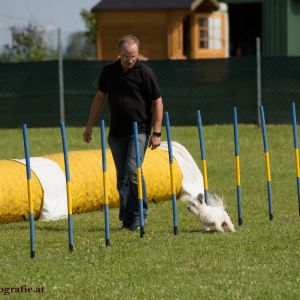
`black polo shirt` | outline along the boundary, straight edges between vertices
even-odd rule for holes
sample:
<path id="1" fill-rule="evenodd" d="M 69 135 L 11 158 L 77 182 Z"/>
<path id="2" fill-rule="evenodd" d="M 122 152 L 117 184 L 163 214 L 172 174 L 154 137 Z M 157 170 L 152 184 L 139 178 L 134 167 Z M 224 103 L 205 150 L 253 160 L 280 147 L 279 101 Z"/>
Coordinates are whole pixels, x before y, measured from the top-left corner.
<path id="1" fill-rule="evenodd" d="M 127 137 L 133 134 L 133 123 L 135 120 L 138 124 L 139 133 L 145 133 L 150 134 L 152 121 L 152 111 L 151 113 L 152 102 L 161 96 L 160 89 L 153 71 L 143 63 L 138 60 L 133 67 L 124 72 L 121 66 L 121 61 L 117 60 L 104 66 L 99 79 L 98 90 L 108 94 L 108 101 L 111 114 L 110 131 L 109 135 L 116 137 Z"/>

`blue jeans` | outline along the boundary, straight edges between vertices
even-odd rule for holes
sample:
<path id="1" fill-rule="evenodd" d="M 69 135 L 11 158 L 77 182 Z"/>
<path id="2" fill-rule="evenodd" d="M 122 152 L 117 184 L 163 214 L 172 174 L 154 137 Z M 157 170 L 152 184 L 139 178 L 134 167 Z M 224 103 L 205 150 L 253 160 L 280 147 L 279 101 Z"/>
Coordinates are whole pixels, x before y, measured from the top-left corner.
<path id="1" fill-rule="evenodd" d="M 132 136 L 125 138 L 119 138 L 108 136 L 108 143 L 110 147 L 116 168 L 117 174 L 117 188 L 119 193 L 120 199 L 119 219 L 124 223 L 131 224 L 135 219 L 140 217 L 137 182 L 136 165 L 136 154 L 134 136 Z M 138 137 L 140 152 L 141 165 L 148 145 L 149 137 L 145 134 L 139 134 Z M 143 206 L 144 219 L 147 217 L 148 205 L 146 190 L 146 186 L 143 174 L 142 175 Z"/>

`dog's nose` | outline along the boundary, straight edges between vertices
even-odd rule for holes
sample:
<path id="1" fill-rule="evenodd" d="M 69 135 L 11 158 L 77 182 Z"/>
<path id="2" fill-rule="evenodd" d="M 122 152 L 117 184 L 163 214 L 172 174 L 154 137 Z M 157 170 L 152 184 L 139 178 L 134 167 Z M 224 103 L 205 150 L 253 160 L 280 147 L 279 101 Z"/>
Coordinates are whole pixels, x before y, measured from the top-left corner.
<path id="1" fill-rule="evenodd" d="M 192 209 L 189 207 L 186 208 L 190 211 Z"/>

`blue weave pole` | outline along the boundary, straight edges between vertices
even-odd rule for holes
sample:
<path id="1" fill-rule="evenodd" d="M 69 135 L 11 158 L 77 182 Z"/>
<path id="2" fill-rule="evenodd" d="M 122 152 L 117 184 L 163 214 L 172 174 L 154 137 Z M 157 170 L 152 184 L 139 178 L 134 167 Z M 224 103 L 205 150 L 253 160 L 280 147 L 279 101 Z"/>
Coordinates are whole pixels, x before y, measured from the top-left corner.
<path id="1" fill-rule="evenodd" d="M 30 151 L 29 146 L 27 128 L 27 124 L 23 124 L 22 127 L 24 146 L 26 165 L 27 186 L 28 194 L 29 215 L 30 235 L 30 254 L 31 258 L 35 258 L 35 240 L 34 219 L 34 211 L 32 198 L 31 177 L 30 155 Z"/>
<path id="2" fill-rule="evenodd" d="M 208 179 L 207 174 L 206 159 L 205 152 L 204 137 L 203 132 L 201 115 L 200 110 L 197 110 L 197 120 L 198 130 L 200 145 L 201 158 L 202 164 L 202 168 L 204 183 L 204 191 L 205 201 L 207 205 L 208 203 Z"/>
<path id="3" fill-rule="evenodd" d="M 100 120 L 99 127 L 100 125 L 101 138 L 102 158 L 103 179 L 104 191 L 104 205 L 105 225 L 105 244 L 107 248 L 110 244 L 110 232 L 109 217 L 109 213 L 108 192 L 108 184 L 107 169 L 106 148 L 106 139 L 105 128 L 105 124 L 104 120 Z"/>
<path id="4" fill-rule="evenodd" d="M 259 108 L 260 110 L 261 122 L 263 138 L 264 148 L 265 157 L 266 169 L 267 182 L 268 196 L 269 217 L 270 221 L 274 220 L 273 219 L 272 197 L 272 189 L 271 178 L 270 163 L 268 146 L 267 135 L 266 133 L 265 118 L 263 106 L 260 106 Z"/>
<path id="5" fill-rule="evenodd" d="M 233 109 L 233 114 L 234 134 L 234 144 L 235 150 L 236 170 L 236 182 L 237 198 L 238 218 L 238 225 L 242 225 L 243 222 L 242 217 L 242 204 L 241 193 L 240 182 L 241 184 L 240 175 L 240 155 L 239 146 L 238 127 L 237 109 L 235 106 Z"/>
<path id="6" fill-rule="evenodd" d="M 133 122 L 134 140 L 135 144 L 136 156 L 136 166 L 137 172 L 138 192 L 138 197 L 140 216 L 140 237 L 143 238 L 144 236 L 144 224 L 143 205 L 143 197 L 142 178 L 141 162 L 140 157 L 140 151 L 138 139 L 138 129 L 137 122 Z"/>
<path id="7" fill-rule="evenodd" d="M 295 155 L 296 173 L 297 190 L 298 202 L 298 211 L 300 217 L 300 173 L 299 158 L 298 139 L 297 127 L 296 112 L 296 108 L 295 103 L 292 103 L 292 120 L 293 128 L 294 146 Z"/>
<path id="8" fill-rule="evenodd" d="M 176 190 L 175 185 L 174 170 L 173 159 L 172 140 L 170 126 L 169 116 L 168 112 L 164 112 L 165 117 L 165 121 L 167 137 L 168 145 L 169 163 L 170 167 L 171 187 L 172 202 L 173 214 L 173 227 L 174 235 L 178 235 L 178 220 L 176 202 Z"/>
<path id="9" fill-rule="evenodd" d="M 63 148 L 64 158 L 65 171 L 66 181 L 67 197 L 68 217 L 68 233 L 69 249 L 72 253 L 74 247 L 73 232 L 72 211 L 72 198 L 70 186 L 70 173 L 69 169 L 68 148 L 66 135 L 66 131 L 64 122 L 61 122 L 60 126 L 61 128 L 61 132 Z"/>

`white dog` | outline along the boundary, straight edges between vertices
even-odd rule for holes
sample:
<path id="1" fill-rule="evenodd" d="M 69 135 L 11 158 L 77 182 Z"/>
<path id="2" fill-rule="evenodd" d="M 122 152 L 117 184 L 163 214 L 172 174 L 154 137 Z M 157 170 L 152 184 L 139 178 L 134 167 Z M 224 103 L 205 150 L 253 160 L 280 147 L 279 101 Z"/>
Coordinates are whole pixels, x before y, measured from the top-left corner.
<path id="1" fill-rule="evenodd" d="M 189 201 L 190 203 L 188 207 L 188 210 L 193 213 L 198 217 L 204 228 L 204 231 L 208 231 L 215 230 L 219 232 L 224 232 L 225 229 L 229 231 L 234 232 L 235 230 L 234 226 L 231 221 L 230 218 L 225 210 L 224 204 L 222 199 L 215 195 L 209 195 L 209 205 L 206 204 L 204 200 L 203 194 L 200 193 L 197 198 Z"/>

